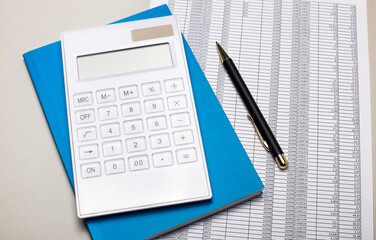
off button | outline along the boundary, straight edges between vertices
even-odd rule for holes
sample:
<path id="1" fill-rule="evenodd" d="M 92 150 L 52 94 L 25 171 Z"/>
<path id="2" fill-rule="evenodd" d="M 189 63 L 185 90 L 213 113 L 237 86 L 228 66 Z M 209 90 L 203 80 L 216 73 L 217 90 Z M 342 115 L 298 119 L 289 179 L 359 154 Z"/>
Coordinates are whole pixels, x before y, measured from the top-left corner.
<path id="1" fill-rule="evenodd" d="M 80 124 L 94 122 L 95 120 L 95 118 L 94 109 L 88 109 L 84 110 L 76 111 L 76 120 L 77 124 Z"/>

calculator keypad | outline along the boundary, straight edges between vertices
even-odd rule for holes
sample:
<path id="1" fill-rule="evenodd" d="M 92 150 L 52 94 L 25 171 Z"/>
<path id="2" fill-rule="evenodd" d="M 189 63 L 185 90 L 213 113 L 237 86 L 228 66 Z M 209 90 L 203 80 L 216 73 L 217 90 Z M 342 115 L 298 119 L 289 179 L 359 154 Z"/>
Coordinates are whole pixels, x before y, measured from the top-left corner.
<path id="1" fill-rule="evenodd" d="M 116 88 L 101 89 L 91 92 L 78 93 L 74 95 L 74 101 L 77 108 L 75 112 L 76 123 L 83 126 L 76 130 L 79 143 L 86 143 L 79 146 L 79 154 L 82 178 L 89 178 L 117 174 L 127 174 L 127 169 L 132 172 L 154 168 L 168 167 L 177 164 L 184 164 L 197 161 L 196 149 L 194 144 L 196 140 L 192 130 L 192 122 L 188 107 L 187 97 L 184 93 L 185 87 L 181 78 L 176 78 L 163 81 L 146 82 L 139 85 L 129 85 Z M 96 103 L 92 102 L 95 95 Z M 95 106 L 90 108 L 84 108 L 91 105 Z M 165 90 L 166 96 L 161 96 Z"/>

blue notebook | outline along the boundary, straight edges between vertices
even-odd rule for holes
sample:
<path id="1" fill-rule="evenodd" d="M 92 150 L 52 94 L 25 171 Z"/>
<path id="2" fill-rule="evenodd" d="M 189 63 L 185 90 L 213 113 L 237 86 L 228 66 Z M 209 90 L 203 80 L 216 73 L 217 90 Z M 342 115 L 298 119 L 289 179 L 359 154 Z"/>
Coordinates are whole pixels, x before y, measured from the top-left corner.
<path id="1" fill-rule="evenodd" d="M 213 196 L 211 200 L 197 202 L 114 215 L 89 219 L 85 220 L 90 231 L 92 238 L 96 240 L 107 239 L 142 239 L 156 237 L 250 199 L 261 193 L 263 185 L 224 112 L 199 65 L 185 39 L 183 39 L 192 85 L 205 152 Z M 67 173 L 73 188 L 72 165 L 71 161 L 65 98 L 63 68 L 60 42 L 56 42 L 23 54 L 24 58 L 31 77 Z M 172 15 L 167 6 L 163 5 L 121 20 L 114 23 Z"/>

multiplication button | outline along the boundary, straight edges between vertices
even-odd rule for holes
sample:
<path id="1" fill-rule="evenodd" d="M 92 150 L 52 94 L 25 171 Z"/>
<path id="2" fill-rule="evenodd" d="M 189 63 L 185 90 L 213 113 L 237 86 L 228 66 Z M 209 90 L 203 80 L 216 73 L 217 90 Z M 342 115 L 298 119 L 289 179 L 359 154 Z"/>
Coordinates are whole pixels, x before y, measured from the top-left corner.
<path id="1" fill-rule="evenodd" d="M 173 133 L 174 138 L 175 142 L 176 145 L 180 145 L 189 144 L 194 142 L 193 135 L 192 131 L 190 130 L 186 130 L 182 131 L 178 131 Z"/>
<path id="2" fill-rule="evenodd" d="M 79 147 L 79 151 L 80 159 L 85 160 L 87 159 L 98 158 L 99 154 L 98 153 L 98 145 L 96 144 L 92 144 L 90 145 L 86 145 Z"/>
<path id="3" fill-rule="evenodd" d="M 86 92 L 82 93 L 79 93 L 74 95 L 74 103 L 76 107 L 91 105 L 93 102 L 92 97 L 92 93 L 90 92 Z"/>
<path id="4" fill-rule="evenodd" d="M 189 148 L 185 149 L 177 150 L 177 159 L 178 163 L 184 163 L 193 162 L 197 161 L 197 157 L 195 148 Z"/>
<path id="5" fill-rule="evenodd" d="M 94 109 L 88 109 L 84 110 L 76 111 L 76 120 L 77 124 L 80 124 L 94 122 L 95 120 Z"/>
<path id="6" fill-rule="evenodd" d="M 81 164 L 81 172 L 82 178 L 86 178 L 97 177 L 101 175 L 101 171 L 100 164 L 99 162 L 95 162 L 93 163 Z"/>
<path id="7" fill-rule="evenodd" d="M 125 167 L 124 160 L 122 159 L 115 159 L 113 160 L 109 160 L 104 162 L 105 166 L 105 170 L 107 175 L 121 173 L 125 172 Z"/>
<path id="8" fill-rule="evenodd" d="M 184 89 L 183 80 L 180 78 L 175 78 L 177 79 L 173 79 L 165 80 L 165 84 L 166 92 L 170 93 L 173 92 L 183 91 Z"/>
<path id="9" fill-rule="evenodd" d="M 185 95 L 180 95 L 178 96 L 168 97 L 167 100 L 169 109 L 172 110 L 182 109 L 187 107 L 187 100 Z"/>
<path id="10" fill-rule="evenodd" d="M 128 86 L 124 86 L 119 88 L 119 96 L 121 100 L 136 98 L 138 97 L 138 89 L 137 85 L 130 85 Z"/>

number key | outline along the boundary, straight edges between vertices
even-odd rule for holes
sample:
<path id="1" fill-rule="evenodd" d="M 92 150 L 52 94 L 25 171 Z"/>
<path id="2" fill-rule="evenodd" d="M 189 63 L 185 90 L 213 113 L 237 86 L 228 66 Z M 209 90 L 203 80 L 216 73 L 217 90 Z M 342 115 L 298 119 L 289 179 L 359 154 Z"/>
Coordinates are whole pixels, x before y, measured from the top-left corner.
<path id="1" fill-rule="evenodd" d="M 149 168 L 149 164 L 148 157 L 147 155 L 142 155 L 140 156 L 130 157 L 129 160 L 129 166 L 131 171 L 134 171 L 147 169 Z"/>
<path id="2" fill-rule="evenodd" d="M 123 116 L 127 117 L 129 116 L 133 116 L 141 114 L 141 110 L 140 103 L 138 102 L 131 102 L 133 103 L 129 103 L 123 104 L 121 105 L 122 109 Z"/>
<path id="3" fill-rule="evenodd" d="M 149 100 L 145 101 L 145 109 L 146 113 L 151 113 L 160 112 L 164 110 L 163 99 L 159 98 L 161 99 L 157 99 Z"/>
<path id="4" fill-rule="evenodd" d="M 164 116 L 160 116 L 156 117 L 152 117 L 147 119 L 148 128 L 150 131 L 154 131 L 158 130 L 165 129 L 167 128 L 167 124 L 166 117 Z"/>
<path id="5" fill-rule="evenodd" d="M 99 128 L 101 129 L 101 134 L 102 138 L 106 138 L 118 136 L 120 135 L 120 127 L 118 123 L 112 123 L 110 124 L 103 125 Z"/>
<path id="6" fill-rule="evenodd" d="M 117 106 L 113 105 L 114 106 L 103 107 L 98 109 L 99 115 L 99 119 L 101 120 L 105 120 L 114 119 L 118 117 Z"/>
<path id="7" fill-rule="evenodd" d="M 125 121 L 124 124 L 124 130 L 125 134 L 134 134 L 143 132 L 143 123 L 141 119 L 136 119 L 138 120 Z"/>
<path id="8" fill-rule="evenodd" d="M 127 151 L 130 153 L 140 151 L 146 150 L 146 142 L 145 137 L 138 137 L 136 138 L 127 139 L 126 141 Z"/>
<path id="9" fill-rule="evenodd" d="M 122 154 L 123 150 L 122 151 L 121 141 L 112 141 L 114 142 L 109 142 L 103 143 L 103 154 L 106 158 L 106 156 L 111 156 L 118 155 Z"/>
<path id="10" fill-rule="evenodd" d="M 162 134 L 154 135 L 150 136 L 151 146 L 151 148 L 156 149 L 160 148 L 169 147 L 170 145 L 169 135 L 166 133 Z"/>

